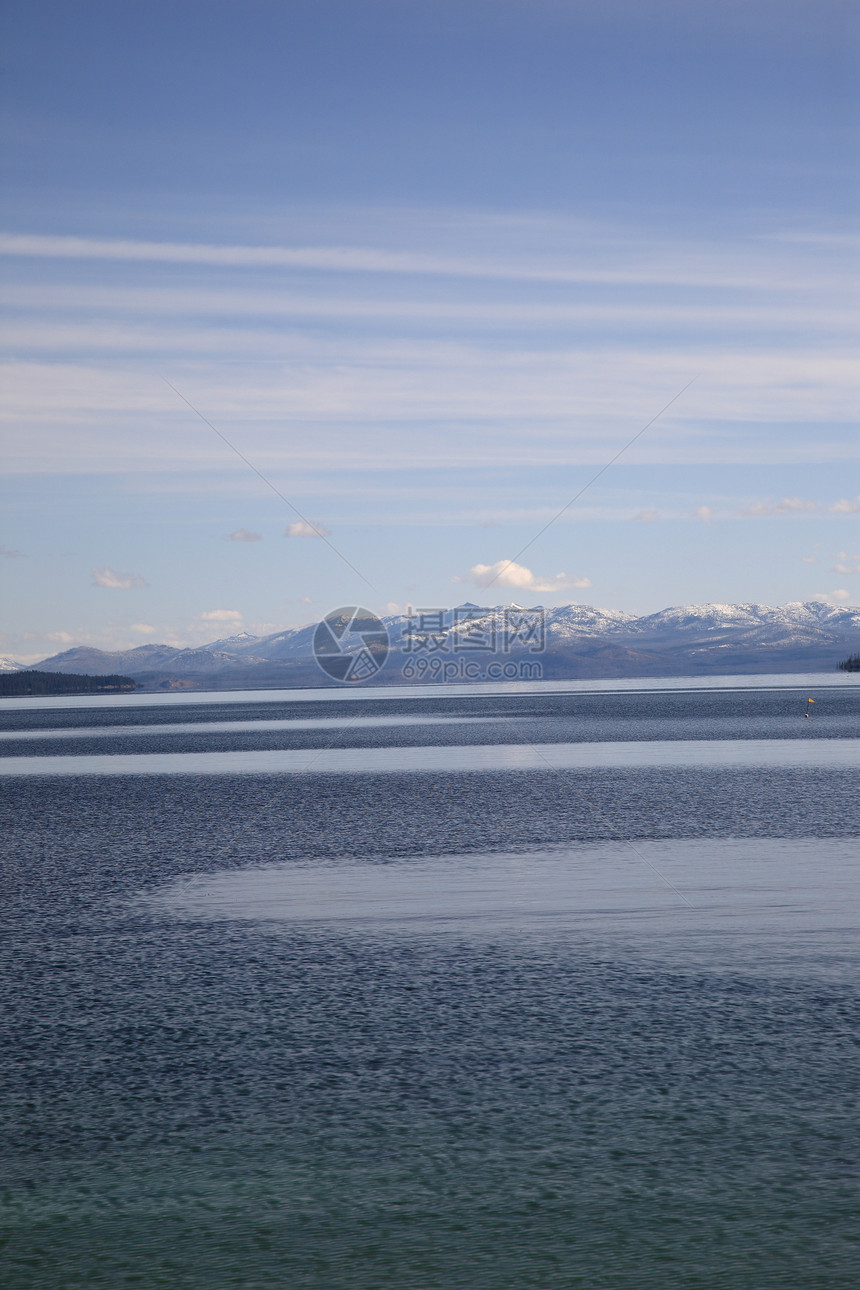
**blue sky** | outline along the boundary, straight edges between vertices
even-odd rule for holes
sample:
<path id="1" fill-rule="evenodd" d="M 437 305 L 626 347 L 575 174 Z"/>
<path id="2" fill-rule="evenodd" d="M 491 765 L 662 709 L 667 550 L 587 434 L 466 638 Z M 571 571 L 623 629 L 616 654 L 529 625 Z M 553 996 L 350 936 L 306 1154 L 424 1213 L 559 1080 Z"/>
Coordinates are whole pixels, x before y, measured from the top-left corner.
<path id="1" fill-rule="evenodd" d="M 857 15 L 849 3 L 528 0 L 352 0 L 12 3 L 4 9 L 4 275 L 3 630 L 0 652 L 25 661 L 82 642 L 110 648 L 163 640 L 185 643 L 303 623 L 356 599 L 377 609 L 464 601 L 580 602 L 644 613 L 675 603 L 860 599 L 860 473 L 857 469 Z M 695 384 L 489 589 L 487 570 L 510 558 L 694 376 Z M 323 543 L 170 389 L 168 380 L 330 539 Z"/>

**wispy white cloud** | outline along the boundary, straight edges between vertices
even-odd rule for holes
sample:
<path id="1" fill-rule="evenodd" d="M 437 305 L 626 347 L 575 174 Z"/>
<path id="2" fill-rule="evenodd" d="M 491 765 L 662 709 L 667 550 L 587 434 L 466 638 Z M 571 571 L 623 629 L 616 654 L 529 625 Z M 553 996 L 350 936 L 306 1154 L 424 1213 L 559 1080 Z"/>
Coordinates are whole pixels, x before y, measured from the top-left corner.
<path id="1" fill-rule="evenodd" d="M 243 615 L 240 611 L 225 609 L 214 609 L 216 610 L 206 611 L 196 615 L 196 620 L 202 623 L 225 623 L 233 625 L 240 624 L 243 620 Z"/>
<path id="2" fill-rule="evenodd" d="M 618 429 L 639 425 L 691 376 L 693 357 L 677 352 L 493 353 L 468 345 L 401 346 L 394 342 L 363 354 L 350 351 L 274 365 L 202 365 L 189 381 L 186 370 L 173 374 L 178 385 L 218 425 L 230 422 L 234 440 L 263 471 L 304 466 L 478 465 L 487 461 L 486 435 L 491 435 L 497 464 L 576 463 L 603 465 L 624 440 Z M 12 426 L 4 459 L 6 471 L 64 472 L 223 467 L 224 452 L 215 435 L 206 434 L 147 371 L 121 367 L 15 362 L 4 367 L 5 418 Z M 761 366 L 758 386 L 726 356 L 720 388 L 695 387 L 655 426 L 635 452 L 647 462 L 803 461 L 845 459 L 851 451 L 847 415 L 857 404 L 843 377 L 825 370 L 810 375 L 810 417 L 814 390 L 820 391 L 832 423 L 845 417 L 845 429 L 814 437 L 786 431 L 785 423 L 804 419 L 798 400 L 790 404 Z M 747 424 L 731 427 L 740 406 Z M 298 432 L 284 437 L 285 418 Z M 860 506 L 846 501 L 837 511 Z"/>
<path id="3" fill-rule="evenodd" d="M 842 605 L 851 600 L 851 592 L 846 589 L 836 589 L 829 592 L 823 592 L 814 594 L 810 599 L 835 606 Z"/>
<path id="4" fill-rule="evenodd" d="M 778 502 L 758 500 L 751 503 L 741 510 L 741 514 L 750 517 L 764 517 L 816 512 L 818 505 L 815 501 L 798 497 L 784 497 Z"/>
<path id="5" fill-rule="evenodd" d="M 837 556 L 836 563 L 832 567 L 831 571 L 846 575 L 860 573 L 860 554 L 850 554 L 842 550 Z"/>
<path id="6" fill-rule="evenodd" d="M 814 564 L 819 563 L 819 558 L 813 555 L 801 556 L 802 562 L 809 564 Z"/>
<path id="7" fill-rule="evenodd" d="M 633 519 L 640 522 L 647 523 L 653 523 L 659 521 L 661 517 L 660 513 L 657 509 L 650 508 L 641 511 L 634 515 Z"/>
<path id="8" fill-rule="evenodd" d="M 224 465 L 224 446 L 202 428 L 153 373 L 164 371 L 268 475 L 312 467 L 342 475 L 367 468 L 480 468 L 490 455 L 501 465 L 604 465 L 628 437 L 696 372 L 700 380 L 645 436 L 629 460 L 646 463 L 835 461 L 849 457 L 857 402 L 853 300 L 844 238 L 814 227 L 777 238 L 759 222 L 726 237 L 671 236 L 639 215 L 630 225 L 537 212 L 330 209 L 291 211 L 288 244 L 282 220 L 258 218 L 235 244 L 7 234 L 0 243 L 19 263 L 3 297 L 16 311 L 7 324 L 14 359 L 4 371 L 11 433 L 4 467 L 10 471 L 72 473 L 195 470 L 205 490 Z M 498 517 L 500 507 L 475 491 L 474 522 Z M 663 519 L 689 517 L 693 500 L 661 505 Z M 449 523 L 451 493 L 437 489 L 432 504 Z M 583 290 L 558 292 L 558 283 L 583 283 Z M 627 507 L 625 517 L 651 500 L 648 494 Z M 860 508 L 844 498 L 833 514 Z M 721 502 L 723 517 L 743 499 Z M 771 486 L 749 482 L 752 495 Z M 72 282 L 65 261 L 78 262 Z"/>
<path id="9" fill-rule="evenodd" d="M 243 528 L 240 528 L 227 535 L 227 540 L 236 542 L 251 543 L 261 541 L 262 539 L 260 534 Z"/>
<path id="10" fill-rule="evenodd" d="M 708 505 L 702 505 L 696 509 L 695 513 L 696 517 L 706 523 L 710 523 L 711 519 L 715 516 L 716 512 L 714 508 Z"/>
<path id="11" fill-rule="evenodd" d="M 847 514 L 860 513 L 860 494 L 856 499 L 844 498 L 840 499 L 828 508 L 831 513 L 838 514 Z"/>
<path id="12" fill-rule="evenodd" d="M 213 348 L 211 369 L 197 370 L 192 390 L 211 413 L 246 416 L 331 412 L 394 417 L 421 412 L 501 417 L 614 416 L 625 412 L 638 419 L 699 372 L 699 381 L 667 415 L 671 421 L 695 419 L 760 421 L 776 416 L 789 423 L 807 422 L 818 408 L 818 419 L 848 419 L 856 409 L 856 363 L 849 352 L 760 351 L 755 355 L 720 344 L 697 346 L 625 344 L 535 344 L 489 345 L 479 337 L 322 336 L 297 330 L 277 335 L 267 356 L 289 365 L 286 370 L 260 361 L 256 337 L 244 331 L 229 339 L 228 349 L 245 360 L 236 370 L 220 368 L 221 348 Z M 95 363 L 89 353 L 86 363 L 51 363 L 16 359 L 3 366 L 17 416 L 18 389 L 30 399 L 43 387 L 43 400 L 71 401 L 70 410 L 115 410 L 118 398 L 143 411 L 177 412 L 176 397 L 153 381 L 145 366 L 122 369 Z M 175 372 L 177 356 L 186 351 L 183 335 L 163 341 Z M 786 390 L 785 375 L 790 362 L 803 388 Z M 189 344 L 189 358 L 201 352 Z M 188 388 L 184 373 L 176 382 Z"/>
<path id="13" fill-rule="evenodd" d="M 284 532 L 283 536 L 291 538 L 315 538 L 328 537 L 332 532 L 317 522 L 307 522 L 300 520 L 288 525 Z"/>
<path id="14" fill-rule="evenodd" d="M 536 575 L 528 568 L 512 561 L 501 560 L 492 565 L 476 564 L 464 575 L 454 577 L 451 581 L 466 582 L 485 588 L 491 585 L 540 592 L 555 592 L 570 588 L 587 588 L 594 585 L 590 579 L 582 576 L 571 578 L 565 573 L 560 573 L 552 577 L 543 577 Z"/>
<path id="15" fill-rule="evenodd" d="M 102 588 L 126 590 L 145 587 L 149 585 L 141 575 L 119 572 L 108 567 L 92 569 L 92 578 L 94 585 Z"/>
<path id="16" fill-rule="evenodd" d="M 0 254 L 29 258 L 116 261 L 255 268 L 292 269 L 338 272 L 476 278 L 565 283 L 704 285 L 745 288 L 773 285 L 771 276 L 763 268 L 760 248 L 757 265 L 750 264 L 748 255 L 704 256 L 694 243 L 679 254 L 678 248 L 651 246 L 647 255 L 640 244 L 623 263 L 616 253 L 601 263 L 590 246 L 579 258 L 555 255 L 540 259 L 519 252 L 493 256 L 478 252 L 448 255 L 368 246 L 265 246 L 170 242 L 67 236 L 1 233 Z"/>
<path id="17" fill-rule="evenodd" d="M 208 350 L 212 352 L 258 350 L 275 351 L 283 341 L 283 318 L 312 318 L 458 324 L 521 329 L 523 324 L 570 325 L 628 331 L 634 326 L 695 328 L 709 334 L 721 329 L 734 332 L 766 329 L 783 333 L 794 331 L 808 341 L 810 325 L 837 331 L 857 324 L 854 311 L 808 301 L 780 308 L 750 304 L 607 304 L 597 301 L 575 305 L 536 300 L 497 301 L 439 300 L 432 292 L 403 299 L 373 293 L 344 296 L 249 292 L 237 289 L 231 292 L 195 289 L 69 288 L 59 284 L 48 291 L 35 287 L 5 287 L 0 298 L 8 309 L 56 313 L 68 308 L 98 310 L 109 318 L 98 321 L 58 318 L 30 322 L 20 315 L 0 327 L 0 341 L 33 350 L 135 351 Z M 202 320 L 217 312 L 233 318 L 277 319 L 277 326 L 212 327 Z M 159 326 L 141 324 L 140 319 L 148 313 L 159 315 Z"/>

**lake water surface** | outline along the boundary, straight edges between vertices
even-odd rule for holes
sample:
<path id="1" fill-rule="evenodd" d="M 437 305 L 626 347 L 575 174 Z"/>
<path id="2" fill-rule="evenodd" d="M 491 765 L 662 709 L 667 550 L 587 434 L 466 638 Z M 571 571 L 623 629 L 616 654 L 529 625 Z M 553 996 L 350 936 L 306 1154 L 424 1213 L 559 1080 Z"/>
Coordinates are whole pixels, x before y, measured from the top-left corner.
<path id="1" fill-rule="evenodd" d="M 860 690 L 849 679 L 815 678 L 624 684 L 152 696 L 4 703 L 0 708 L 0 782 L 3 822 L 0 1000 L 4 1030 L 0 1151 L 0 1281 L 14 1287 L 295 1287 L 299 1290 L 734 1287 L 854 1288 L 858 1283 L 857 1165 Z"/>

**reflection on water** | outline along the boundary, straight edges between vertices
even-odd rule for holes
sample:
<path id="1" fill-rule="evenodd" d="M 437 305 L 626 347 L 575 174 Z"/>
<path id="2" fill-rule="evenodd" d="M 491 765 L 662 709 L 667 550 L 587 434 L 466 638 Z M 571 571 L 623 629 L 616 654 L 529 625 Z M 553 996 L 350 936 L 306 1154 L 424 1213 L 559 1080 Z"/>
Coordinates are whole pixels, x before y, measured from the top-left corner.
<path id="1" fill-rule="evenodd" d="M 860 674 L 815 672 L 792 674 L 721 675 L 717 676 L 514 682 L 363 687 L 333 686 L 324 689 L 172 692 L 89 696 L 11 697 L 0 699 L 0 711 L 52 709 L 93 709 L 236 703 L 309 702 L 427 699 L 463 699 L 530 695 L 539 696 L 616 693 L 679 693 L 704 691 L 809 689 L 830 688 L 848 690 L 860 687 Z"/>
<path id="2" fill-rule="evenodd" d="M 111 725 L 25 730 L 0 730 L 0 740 L 39 740 L 77 738 L 106 738 L 173 735 L 194 735 L 272 732 L 310 731 L 315 730 L 378 729 L 419 726 L 440 726 L 497 722 L 507 719 L 500 716 L 389 714 L 385 715 L 320 718 L 273 719 L 171 723 L 149 723 L 145 725 Z"/>
<path id="3" fill-rule="evenodd" d="M 292 924 L 345 923 L 374 932 L 425 934 L 431 931 L 483 936 L 500 934 L 506 929 L 552 936 L 563 931 L 585 943 L 596 937 L 634 937 L 640 949 L 668 951 L 679 936 L 690 959 L 689 936 L 745 939 L 754 958 L 773 957 L 776 940 L 796 955 L 824 958 L 838 946 L 852 945 L 860 926 L 860 878 L 855 841 L 767 839 L 638 841 L 634 843 L 587 844 L 541 852 L 457 855 L 382 863 L 321 863 L 311 860 L 177 879 L 144 898 L 151 911 L 189 919 L 241 919 Z"/>
<path id="4" fill-rule="evenodd" d="M 829 769 L 852 768 L 860 765 L 860 739 L 802 741 L 797 739 L 739 740 L 701 740 L 592 742 L 581 744 L 504 744 L 459 746 L 292 749 L 223 752 L 22 757 L 16 756 L 0 759 L 0 776 L 42 775 L 289 774 L 354 774 L 438 771 L 554 770 L 659 767 L 809 767 Z"/>

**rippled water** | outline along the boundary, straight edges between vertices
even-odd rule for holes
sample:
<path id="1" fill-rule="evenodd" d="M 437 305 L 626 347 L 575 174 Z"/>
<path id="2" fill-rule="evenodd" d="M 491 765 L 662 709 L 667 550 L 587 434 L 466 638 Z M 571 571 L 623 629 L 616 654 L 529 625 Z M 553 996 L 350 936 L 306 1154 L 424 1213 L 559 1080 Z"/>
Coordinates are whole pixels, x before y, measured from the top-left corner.
<path id="1" fill-rule="evenodd" d="M 860 691 L 818 688 L 814 722 L 802 718 L 804 693 L 788 689 L 421 697 L 288 697 L 185 702 L 173 722 L 156 703 L 0 707 L 3 834 L 2 974 L 4 1123 L 0 1153 L 0 1280 L 11 1287 L 312 1287 L 322 1290 L 554 1287 L 854 1287 L 857 1283 L 857 978 Z M 112 760 L 112 773 L 80 774 L 69 763 Z M 304 758 L 304 766 L 273 773 L 271 757 Z"/>

